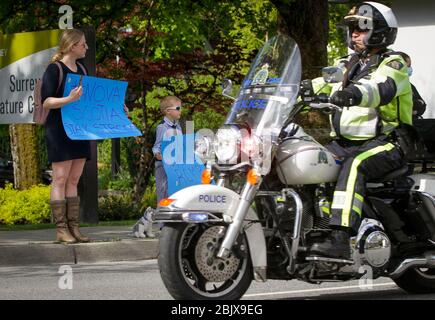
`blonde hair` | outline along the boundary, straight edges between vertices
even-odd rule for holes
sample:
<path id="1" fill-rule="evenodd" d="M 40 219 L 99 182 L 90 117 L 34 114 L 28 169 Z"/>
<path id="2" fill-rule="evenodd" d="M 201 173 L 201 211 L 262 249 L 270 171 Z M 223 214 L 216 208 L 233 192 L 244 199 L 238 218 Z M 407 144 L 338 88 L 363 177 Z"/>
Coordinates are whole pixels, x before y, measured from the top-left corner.
<path id="1" fill-rule="evenodd" d="M 168 96 L 160 100 L 160 108 L 161 112 L 164 112 L 166 109 L 174 106 L 174 104 L 181 104 L 181 99 L 177 98 L 179 97 L 172 96 Z"/>
<path id="2" fill-rule="evenodd" d="M 71 50 L 72 46 L 78 43 L 84 35 L 84 34 L 81 30 L 75 29 L 67 29 L 62 33 L 57 51 L 53 56 L 51 59 L 51 62 L 55 62 L 61 60 L 65 54 L 69 52 Z"/>

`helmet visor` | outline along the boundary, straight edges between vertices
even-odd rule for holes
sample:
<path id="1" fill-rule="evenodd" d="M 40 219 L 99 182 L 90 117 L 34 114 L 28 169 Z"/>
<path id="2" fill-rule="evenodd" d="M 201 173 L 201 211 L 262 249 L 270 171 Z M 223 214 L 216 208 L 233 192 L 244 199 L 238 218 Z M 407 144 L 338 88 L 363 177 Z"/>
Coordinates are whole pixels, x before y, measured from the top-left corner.
<path id="1" fill-rule="evenodd" d="M 344 24 L 348 27 L 350 34 L 354 31 L 361 32 L 365 32 L 369 31 L 373 29 L 373 22 L 372 18 L 370 18 L 358 15 L 352 15 L 350 16 L 346 16 L 344 19 Z"/>

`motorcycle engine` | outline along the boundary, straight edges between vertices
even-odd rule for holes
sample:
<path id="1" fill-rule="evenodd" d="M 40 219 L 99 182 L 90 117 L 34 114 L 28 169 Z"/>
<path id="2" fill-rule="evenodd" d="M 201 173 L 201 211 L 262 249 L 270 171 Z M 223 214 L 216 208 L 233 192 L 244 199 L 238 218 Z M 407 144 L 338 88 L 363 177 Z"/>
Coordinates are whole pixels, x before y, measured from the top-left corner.
<path id="1" fill-rule="evenodd" d="M 391 255 L 391 243 L 382 226 L 378 221 L 370 219 L 364 219 L 359 230 L 358 236 L 356 238 L 354 250 L 354 262 L 358 261 L 357 265 L 368 265 L 375 269 L 381 268 L 389 262 Z"/>

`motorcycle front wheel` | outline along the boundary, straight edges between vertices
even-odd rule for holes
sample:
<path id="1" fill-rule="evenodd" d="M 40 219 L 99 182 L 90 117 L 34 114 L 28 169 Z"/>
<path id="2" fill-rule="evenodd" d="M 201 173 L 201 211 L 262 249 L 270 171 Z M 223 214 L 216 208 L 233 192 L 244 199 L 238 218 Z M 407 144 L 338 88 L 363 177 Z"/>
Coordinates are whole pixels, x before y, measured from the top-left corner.
<path id="1" fill-rule="evenodd" d="M 244 249 L 245 254 L 236 254 L 232 252 L 227 259 L 217 259 L 216 255 L 225 233 L 225 226 L 198 224 L 189 224 L 180 223 L 164 225 L 159 240 L 159 250 L 158 263 L 161 277 L 168 291 L 174 299 L 187 299 L 191 300 L 204 299 L 234 300 L 241 298 L 249 287 L 253 277 L 251 263 L 246 238 L 242 237 L 240 248 Z"/>

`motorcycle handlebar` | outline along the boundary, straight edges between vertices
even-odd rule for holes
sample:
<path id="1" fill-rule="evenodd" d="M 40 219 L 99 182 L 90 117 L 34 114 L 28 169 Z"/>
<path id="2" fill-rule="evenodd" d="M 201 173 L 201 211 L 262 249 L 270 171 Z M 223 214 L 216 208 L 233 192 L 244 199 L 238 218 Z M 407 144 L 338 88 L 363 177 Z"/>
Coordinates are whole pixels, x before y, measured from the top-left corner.
<path id="1" fill-rule="evenodd" d="M 315 102 L 322 103 L 326 103 L 324 104 L 330 103 L 330 97 L 328 95 L 324 94 L 321 94 L 317 95 L 315 99 L 317 101 Z"/>
<path id="2" fill-rule="evenodd" d="M 331 111 L 335 110 L 340 111 L 342 110 L 342 108 L 336 105 L 331 103 L 328 101 L 329 102 L 311 103 L 310 102 L 309 106 L 314 109 L 320 109 L 326 111 Z M 328 99 L 329 101 L 329 98 Z"/>

